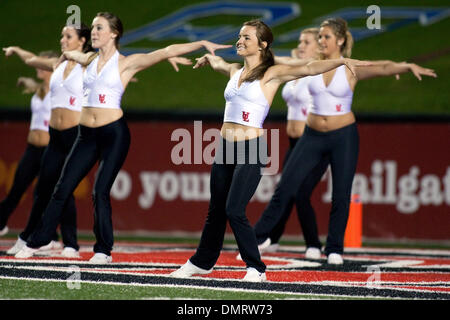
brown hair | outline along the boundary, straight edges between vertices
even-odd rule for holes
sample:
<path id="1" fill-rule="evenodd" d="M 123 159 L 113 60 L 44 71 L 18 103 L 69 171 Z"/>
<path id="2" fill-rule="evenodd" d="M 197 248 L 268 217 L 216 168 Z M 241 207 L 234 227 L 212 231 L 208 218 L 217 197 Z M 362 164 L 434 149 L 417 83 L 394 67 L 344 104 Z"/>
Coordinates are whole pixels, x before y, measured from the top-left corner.
<path id="1" fill-rule="evenodd" d="M 348 28 L 347 21 L 341 18 L 329 18 L 321 23 L 320 27 L 327 27 L 331 28 L 335 36 L 339 39 L 344 39 L 344 43 L 342 45 L 340 49 L 341 54 L 346 58 L 350 58 L 351 56 L 353 44 L 353 38 Z"/>
<path id="2" fill-rule="evenodd" d="M 252 26 L 256 28 L 256 35 L 258 39 L 258 43 L 261 47 L 261 51 L 262 63 L 253 69 L 252 72 L 242 81 L 248 81 L 250 82 L 259 79 L 261 79 L 268 68 L 274 65 L 274 56 L 271 48 L 270 47 L 273 41 L 273 35 L 271 30 L 265 23 L 260 20 L 255 19 L 244 23 L 243 26 Z M 266 42 L 268 44 L 265 48 L 262 46 L 262 42 Z"/>
<path id="3" fill-rule="evenodd" d="M 84 23 L 81 23 L 80 28 L 75 28 L 75 30 L 79 39 L 83 38 L 84 36 L 85 40 L 85 41 L 82 49 L 83 53 L 94 51 L 91 44 L 91 28 Z"/>
<path id="4" fill-rule="evenodd" d="M 98 13 L 97 13 L 96 17 L 102 17 L 106 19 L 108 21 L 110 29 L 112 30 L 112 32 L 117 34 L 117 36 L 115 39 L 115 45 L 118 50 L 119 48 L 119 41 L 123 34 L 123 25 L 120 19 L 115 15 L 109 12 L 100 12 Z"/>

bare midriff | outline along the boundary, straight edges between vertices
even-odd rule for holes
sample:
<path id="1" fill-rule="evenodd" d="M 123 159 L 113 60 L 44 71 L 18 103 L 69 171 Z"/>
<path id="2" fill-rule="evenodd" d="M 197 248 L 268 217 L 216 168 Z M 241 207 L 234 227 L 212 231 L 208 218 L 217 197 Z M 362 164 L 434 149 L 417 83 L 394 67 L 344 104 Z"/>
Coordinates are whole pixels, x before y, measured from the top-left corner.
<path id="1" fill-rule="evenodd" d="M 39 147 L 47 146 L 49 142 L 50 137 L 48 132 L 47 131 L 39 130 L 31 130 L 28 135 L 27 140 L 28 143 L 34 146 Z"/>
<path id="2" fill-rule="evenodd" d="M 221 135 L 225 140 L 230 141 L 240 141 L 254 139 L 264 134 L 264 129 L 260 128 L 252 127 L 230 122 L 225 122 L 222 126 L 221 131 Z"/>
<path id="3" fill-rule="evenodd" d="M 72 110 L 65 108 L 54 108 L 51 112 L 51 116 L 49 124 L 53 129 L 60 130 L 64 130 L 78 125 L 80 120 L 80 116 L 81 112 Z"/>
<path id="4" fill-rule="evenodd" d="M 342 128 L 351 124 L 355 122 L 356 120 L 352 111 L 343 115 L 335 115 L 331 116 L 317 115 L 309 112 L 306 123 L 309 127 L 317 131 L 326 132 Z"/>
<path id="5" fill-rule="evenodd" d="M 83 107 L 81 115 L 80 124 L 84 126 L 94 128 L 103 126 L 116 121 L 120 119 L 123 115 L 122 109 L 103 108 L 89 107 Z"/>

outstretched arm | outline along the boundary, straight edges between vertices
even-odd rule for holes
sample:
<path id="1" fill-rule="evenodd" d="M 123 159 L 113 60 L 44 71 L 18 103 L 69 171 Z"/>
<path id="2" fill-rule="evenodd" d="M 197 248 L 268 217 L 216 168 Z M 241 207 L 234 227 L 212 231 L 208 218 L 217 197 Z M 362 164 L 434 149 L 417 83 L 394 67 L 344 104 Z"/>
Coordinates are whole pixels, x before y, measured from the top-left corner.
<path id="1" fill-rule="evenodd" d="M 264 76 L 264 82 L 274 81 L 277 82 L 282 83 L 307 76 L 311 76 L 327 72 L 338 67 L 342 65 L 346 65 L 354 75 L 355 73 L 355 67 L 360 66 L 368 66 L 372 63 L 363 61 L 345 58 L 342 59 L 338 59 L 320 60 L 312 61 L 302 66 L 275 65 L 269 68 Z"/>
<path id="2" fill-rule="evenodd" d="M 281 56 L 274 56 L 275 64 L 280 64 L 294 66 L 302 66 L 312 61 L 314 61 L 315 60 L 311 58 L 305 59 L 301 59 L 293 57 Z"/>
<path id="3" fill-rule="evenodd" d="M 53 71 L 53 65 L 57 60 L 57 58 L 40 57 L 29 51 L 27 51 L 19 47 L 15 46 L 11 46 L 2 49 L 7 57 L 8 57 L 14 54 L 18 55 L 23 62 L 29 66 L 49 71 Z"/>
<path id="4" fill-rule="evenodd" d="M 212 69 L 226 75 L 226 76 L 231 77 L 234 72 L 238 70 L 241 66 L 240 64 L 236 63 L 228 63 L 222 58 L 221 57 L 210 54 L 206 54 L 200 58 L 196 58 L 197 62 L 194 66 L 193 68 L 195 69 L 208 65 L 210 65 Z"/>
<path id="5" fill-rule="evenodd" d="M 412 72 L 420 81 L 422 75 L 434 77 L 438 77 L 437 76 L 433 69 L 424 68 L 415 64 L 411 63 L 400 62 L 400 63 L 387 60 L 380 61 L 373 61 L 371 66 L 363 68 L 356 67 L 355 73 L 358 80 L 362 80 L 377 77 L 397 75 L 409 72 Z"/>
<path id="6" fill-rule="evenodd" d="M 16 85 L 20 87 L 23 86 L 23 92 L 24 94 L 33 93 L 37 91 L 40 86 L 40 84 L 39 83 L 35 81 L 35 79 L 28 77 L 19 77 Z"/>
<path id="7" fill-rule="evenodd" d="M 29 51 L 27 51 L 17 46 L 9 46 L 11 47 L 7 47 L 3 48 L 6 57 L 13 56 L 11 55 L 15 54 L 24 62 L 28 59 L 36 56 L 35 54 Z"/>
<path id="8" fill-rule="evenodd" d="M 61 63 L 65 60 L 72 60 L 78 63 L 83 66 L 87 66 L 88 65 L 94 60 L 97 55 L 98 54 L 92 51 L 85 53 L 82 52 L 77 50 L 73 50 L 71 51 L 65 51 L 60 57 L 57 62 L 57 65 Z"/>
<path id="9" fill-rule="evenodd" d="M 215 50 L 227 48 L 231 47 L 231 45 L 221 45 L 217 44 L 204 40 L 195 42 L 169 45 L 168 47 L 161 49 L 145 54 L 134 54 L 126 57 L 124 60 L 123 70 L 127 73 L 128 76 L 132 76 L 136 73 L 164 60 L 174 57 L 183 55 L 200 49 L 203 47 L 214 55 Z"/>

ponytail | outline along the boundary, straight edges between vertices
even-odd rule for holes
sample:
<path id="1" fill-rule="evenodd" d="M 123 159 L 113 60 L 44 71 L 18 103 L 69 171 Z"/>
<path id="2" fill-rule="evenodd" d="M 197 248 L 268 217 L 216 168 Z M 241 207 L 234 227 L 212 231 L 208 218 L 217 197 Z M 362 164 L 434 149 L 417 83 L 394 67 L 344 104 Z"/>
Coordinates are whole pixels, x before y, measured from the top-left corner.
<path id="1" fill-rule="evenodd" d="M 347 30 L 346 33 L 346 38 L 343 45 L 342 44 L 341 51 L 342 55 L 346 58 L 350 58 L 352 53 L 352 49 L 354 41 L 350 31 Z"/>
<path id="2" fill-rule="evenodd" d="M 266 48 L 262 50 L 262 63 L 255 67 L 252 71 L 243 81 L 246 81 L 251 82 L 262 78 L 264 75 L 267 69 L 275 64 L 274 59 L 274 55 L 272 49 L 268 48 Z"/>
<path id="3" fill-rule="evenodd" d="M 89 52 L 94 51 L 91 44 L 91 28 L 86 25 L 85 23 L 81 23 L 80 28 L 75 28 L 77 34 L 79 38 L 79 39 L 84 38 L 85 38 L 85 41 L 83 45 L 82 52 L 85 53 Z"/>

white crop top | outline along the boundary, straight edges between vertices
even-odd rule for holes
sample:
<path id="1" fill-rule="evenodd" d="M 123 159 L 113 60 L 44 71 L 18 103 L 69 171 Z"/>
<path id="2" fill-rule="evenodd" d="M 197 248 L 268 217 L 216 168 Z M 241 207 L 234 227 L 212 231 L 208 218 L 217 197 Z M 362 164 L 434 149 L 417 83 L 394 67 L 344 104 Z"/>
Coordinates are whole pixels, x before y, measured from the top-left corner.
<path id="1" fill-rule="evenodd" d="M 238 86 L 238 82 L 244 68 L 241 68 L 232 76 L 227 85 L 224 94 L 226 102 L 223 122 L 231 122 L 253 127 L 262 128 L 265 119 L 268 113 L 270 106 L 260 86 L 260 81 L 256 80 L 251 82 L 243 82 L 239 88 Z"/>
<path id="2" fill-rule="evenodd" d="M 290 81 L 286 83 L 282 90 L 282 97 L 285 101 L 287 105 L 288 109 L 287 119 L 289 120 L 306 121 L 307 114 L 312 106 L 312 98 L 309 92 L 308 87 L 308 82 L 311 77 L 306 77 Z"/>
<path id="3" fill-rule="evenodd" d="M 86 69 L 84 76 L 84 95 L 83 106 L 89 107 L 106 108 L 112 108 L 117 109 L 121 108 L 121 100 L 124 90 L 123 85 L 121 81 L 118 63 L 119 59 L 119 52 L 116 50 L 112 57 L 106 62 L 99 73 L 97 73 L 97 68 L 99 57 L 97 56 L 89 65 Z"/>
<path id="4" fill-rule="evenodd" d="M 346 66 L 344 65 L 337 68 L 332 80 L 326 88 L 322 74 L 312 76 L 309 82 L 308 88 L 313 100 L 313 104 L 310 112 L 319 115 L 340 115 L 351 112 L 353 93 L 348 82 L 346 74 Z"/>
<path id="5" fill-rule="evenodd" d="M 81 111 L 83 94 L 83 70 L 80 64 L 77 63 L 65 80 L 63 76 L 68 61 L 64 61 L 53 71 L 50 81 L 50 96 L 52 109 L 57 108 L 64 108 L 76 111 Z"/>
<path id="6" fill-rule="evenodd" d="M 49 131 L 49 122 L 51 114 L 51 104 L 50 93 L 47 93 L 43 100 L 36 94 L 34 94 L 31 100 L 31 110 L 32 116 L 31 114 L 30 130 L 36 130 Z"/>

